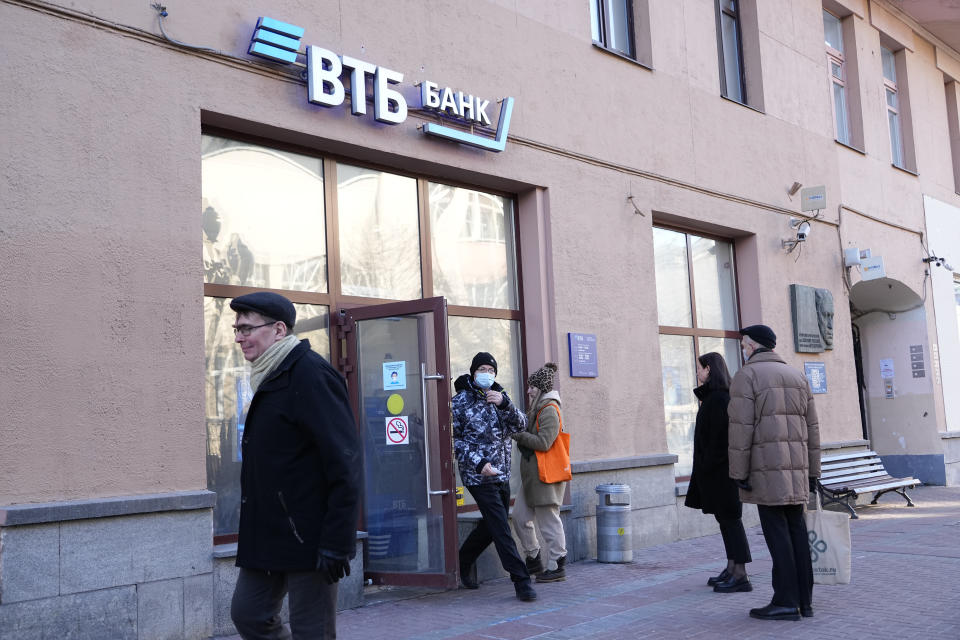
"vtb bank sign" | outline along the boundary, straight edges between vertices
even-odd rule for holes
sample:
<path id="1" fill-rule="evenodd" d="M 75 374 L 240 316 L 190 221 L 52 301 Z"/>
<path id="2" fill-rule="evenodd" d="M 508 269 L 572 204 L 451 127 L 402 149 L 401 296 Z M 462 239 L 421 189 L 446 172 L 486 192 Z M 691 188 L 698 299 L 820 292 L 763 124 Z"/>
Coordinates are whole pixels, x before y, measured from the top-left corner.
<path id="1" fill-rule="evenodd" d="M 406 98 L 397 88 L 403 81 L 402 73 L 345 55 L 340 56 L 324 48 L 311 45 L 306 47 L 308 91 L 308 102 L 328 107 L 337 107 L 343 104 L 348 90 L 342 79 L 349 74 L 350 107 L 352 115 L 361 116 L 367 113 L 367 80 L 372 77 L 374 117 L 377 121 L 389 124 L 399 124 L 407 120 L 408 108 Z M 487 112 L 489 101 L 424 80 L 420 85 L 420 108 L 463 123 L 491 126 L 492 122 Z M 296 61 L 304 29 L 266 17 L 260 17 L 247 53 L 277 62 L 291 64 Z M 514 99 L 509 97 L 502 99 L 496 134 L 494 138 L 435 123 L 425 123 L 421 129 L 428 135 L 451 140 L 486 150 L 500 152 L 505 148 Z"/>

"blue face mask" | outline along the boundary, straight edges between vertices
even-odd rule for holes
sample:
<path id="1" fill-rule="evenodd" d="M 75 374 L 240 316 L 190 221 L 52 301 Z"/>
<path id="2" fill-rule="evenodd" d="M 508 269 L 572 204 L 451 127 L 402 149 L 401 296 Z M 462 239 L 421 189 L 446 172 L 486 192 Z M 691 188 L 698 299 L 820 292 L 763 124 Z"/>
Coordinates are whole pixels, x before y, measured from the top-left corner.
<path id="1" fill-rule="evenodd" d="M 495 378 L 495 374 L 488 372 L 476 372 L 474 379 L 477 385 L 484 389 L 489 389 L 494 382 Z"/>

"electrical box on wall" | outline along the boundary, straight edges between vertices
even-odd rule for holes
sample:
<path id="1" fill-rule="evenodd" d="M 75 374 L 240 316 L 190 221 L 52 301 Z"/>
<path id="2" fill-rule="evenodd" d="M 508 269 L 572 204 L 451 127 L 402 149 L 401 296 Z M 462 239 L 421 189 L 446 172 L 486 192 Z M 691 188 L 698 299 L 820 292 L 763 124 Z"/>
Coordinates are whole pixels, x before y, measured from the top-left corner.
<path id="1" fill-rule="evenodd" d="M 885 270 L 882 257 L 878 256 L 879 257 L 872 257 L 861 260 L 862 274 L 862 278 L 864 281 L 882 278 L 885 278 Z"/>
<path id="2" fill-rule="evenodd" d="M 859 248 L 854 247 L 844 248 L 844 266 L 847 267 L 859 266 L 861 263 Z"/>

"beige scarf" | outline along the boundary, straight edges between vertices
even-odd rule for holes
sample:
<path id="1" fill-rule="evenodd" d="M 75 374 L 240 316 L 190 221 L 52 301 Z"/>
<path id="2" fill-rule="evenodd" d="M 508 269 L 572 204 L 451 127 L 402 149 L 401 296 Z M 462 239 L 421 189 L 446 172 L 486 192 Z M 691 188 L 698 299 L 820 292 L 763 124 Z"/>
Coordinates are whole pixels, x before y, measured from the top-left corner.
<path id="1" fill-rule="evenodd" d="M 251 368 L 250 383 L 251 389 L 255 393 L 265 378 L 278 367 L 286 357 L 299 343 L 299 339 L 295 335 L 291 334 L 281 340 L 274 343 L 262 354 L 258 358 L 252 362 Z"/>

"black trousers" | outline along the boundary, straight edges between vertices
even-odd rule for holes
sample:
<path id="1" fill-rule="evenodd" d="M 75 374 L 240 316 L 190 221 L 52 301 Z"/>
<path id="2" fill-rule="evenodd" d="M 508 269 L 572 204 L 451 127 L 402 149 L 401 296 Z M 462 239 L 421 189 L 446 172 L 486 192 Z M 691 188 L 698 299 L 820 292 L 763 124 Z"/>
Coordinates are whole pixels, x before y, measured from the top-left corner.
<path id="1" fill-rule="evenodd" d="M 771 604 L 787 607 L 803 607 L 812 605 L 813 576 L 808 535 L 805 521 L 803 505 L 792 505 L 772 506 L 758 505 L 758 511 L 763 534 L 773 561 L 772 582 L 774 593 Z"/>
<path id="2" fill-rule="evenodd" d="M 338 584 L 327 584 L 318 571 L 298 572 L 264 571 L 241 568 L 231 603 L 231 616 L 239 634 L 245 640 L 320 640 L 331 640 L 336 638 L 336 609 Z M 280 614 L 283 598 L 289 593 L 290 632 L 280 623 Z"/>
<path id="3" fill-rule="evenodd" d="M 530 579 L 525 563 L 520 556 L 510 531 L 508 518 L 509 510 L 509 485 L 504 482 L 467 486 L 477 505 L 482 517 L 476 528 L 471 532 L 461 546 L 459 553 L 459 561 L 462 568 L 470 568 L 492 541 L 495 546 L 503 568 L 510 574 L 512 581 L 519 582 Z"/>
<path id="4" fill-rule="evenodd" d="M 726 557 L 738 564 L 745 564 L 752 561 L 748 543 L 742 521 L 741 517 L 726 518 L 715 514 L 715 518 L 719 525 L 726 553 Z"/>

